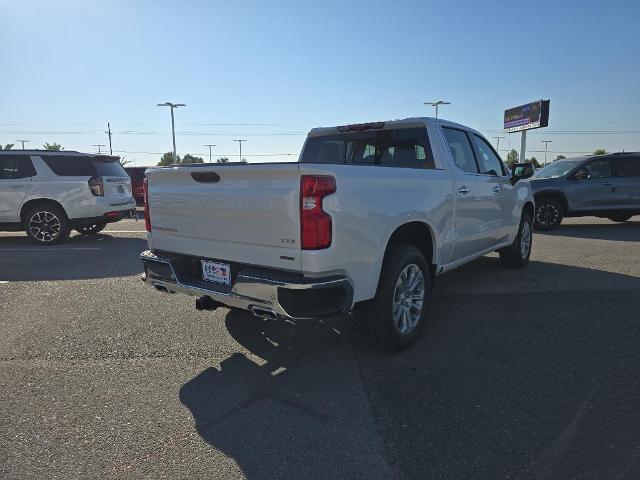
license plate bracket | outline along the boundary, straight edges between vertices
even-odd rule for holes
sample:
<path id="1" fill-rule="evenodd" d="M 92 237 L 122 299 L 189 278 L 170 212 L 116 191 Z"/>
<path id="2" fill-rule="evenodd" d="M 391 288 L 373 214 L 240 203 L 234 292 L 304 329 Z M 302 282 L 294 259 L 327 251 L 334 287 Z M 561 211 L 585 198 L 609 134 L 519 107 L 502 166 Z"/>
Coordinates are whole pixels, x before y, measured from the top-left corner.
<path id="1" fill-rule="evenodd" d="M 226 263 L 206 260 L 201 260 L 202 274 L 203 280 L 206 281 L 226 285 L 231 285 L 231 274 L 230 265 Z"/>

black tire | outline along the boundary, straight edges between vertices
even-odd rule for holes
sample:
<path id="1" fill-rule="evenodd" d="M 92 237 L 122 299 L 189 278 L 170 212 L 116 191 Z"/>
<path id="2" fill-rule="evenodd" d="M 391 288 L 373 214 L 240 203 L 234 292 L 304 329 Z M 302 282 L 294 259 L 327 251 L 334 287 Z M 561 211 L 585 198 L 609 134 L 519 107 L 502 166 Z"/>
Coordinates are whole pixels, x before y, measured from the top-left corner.
<path id="1" fill-rule="evenodd" d="M 509 268 L 524 268 L 529 262 L 532 244 L 532 233 L 533 227 L 530 213 L 525 211 L 522 215 L 517 235 L 514 241 L 511 245 L 500 250 L 499 254 L 502 265 Z"/>
<path id="2" fill-rule="evenodd" d="M 67 239 L 71 229 L 69 221 L 63 209 L 52 203 L 41 203 L 28 210 L 24 218 L 23 224 L 25 231 L 30 238 L 37 243 L 43 245 L 52 245 L 63 241 Z"/>
<path id="3" fill-rule="evenodd" d="M 610 220 L 614 222 L 622 223 L 627 221 L 633 216 L 631 215 L 615 215 L 607 217 Z"/>
<path id="4" fill-rule="evenodd" d="M 564 209 L 561 203 L 557 200 L 551 197 L 544 197 L 537 201 L 536 208 L 534 226 L 536 229 L 543 230 L 553 230 L 559 226 L 564 216 Z"/>
<path id="5" fill-rule="evenodd" d="M 357 305 L 355 312 L 356 321 L 364 337 L 375 346 L 386 351 L 400 351 L 408 348 L 416 339 L 425 321 L 431 292 L 431 279 L 429 266 L 419 249 L 411 245 L 405 244 L 396 244 L 391 246 L 385 257 L 381 271 L 379 283 L 375 298 Z M 406 285 L 410 286 L 410 278 L 417 281 L 415 289 L 405 288 L 405 285 L 398 285 L 401 280 L 401 274 L 405 274 Z M 421 310 L 417 311 L 416 302 L 420 301 L 408 293 L 422 291 L 422 299 Z M 397 322 L 394 318 L 396 312 L 405 312 L 399 314 Z M 398 323 L 407 327 L 404 333 Z M 414 277 L 409 277 L 411 272 L 415 273 Z M 417 276 L 418 270 L 423 278 Z"/>
<path id="6" fill-rule="evenodd" d="M 99 223 L 97 224 L 84 226 L 75 228 L 76 231 L 81 234 L 89 235 L 98 233 L 104 229 L 106 227 L 106 223 Z"/>

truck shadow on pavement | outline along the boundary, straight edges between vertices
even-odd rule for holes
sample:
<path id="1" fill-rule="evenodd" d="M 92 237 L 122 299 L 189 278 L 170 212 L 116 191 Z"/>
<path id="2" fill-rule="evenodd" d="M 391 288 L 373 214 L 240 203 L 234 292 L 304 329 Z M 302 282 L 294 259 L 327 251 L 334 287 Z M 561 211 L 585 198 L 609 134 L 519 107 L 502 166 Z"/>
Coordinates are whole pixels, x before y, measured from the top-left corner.
<path id="1" fill-rule="evenodd" d="M 145 238 L 122 237 L 101 233 L 96 235 L 74 235 L 66 242 L 49 246 L 37 245 L 25 236 L 0 237 L 0 280 L 15 281 L 40 281 L 93 279 L 129 276 L 142 273 L 142 266 L 139 260 L 139 254 L 148 246 Z"/>
<path id="2" fill-rule="evenodd" d="M 640 217 L 635 217 L 631 220 L 624 223 L 616 223 L 604 224 L 600 223 L 594 224 L 561 224 L 557 229 L 549 231 L 542 231 L 536 230 L 534 233 L 544 235 L 579 238 L 617 241 L 636 242 L 640 242 Z"/>
<path id="3" fill-rule="evenodd" d="M 235 459 L 247 478 L 384 478 L 403 476 L 410 478 L 633 478 L 640 467 L 640 348 L 640 278 L 595 270 L 533 261 L 527 272 L 501 269 L 497 258 L 485 257 L 441 278 L 433 295 L 429 321 L 414 347 L 398 355 L 382 354 L 365 345 L 347 318 L 302 324 L 293 329 L 286 323 L 264 322 L 244 313 L 232 311 L 226 317 L 227 330 L 247 352 L 234 354 L 215 368 L 208 368 L 180 388 L 179 399 L 191 411 L 198 434 L 210 445 Z"/>

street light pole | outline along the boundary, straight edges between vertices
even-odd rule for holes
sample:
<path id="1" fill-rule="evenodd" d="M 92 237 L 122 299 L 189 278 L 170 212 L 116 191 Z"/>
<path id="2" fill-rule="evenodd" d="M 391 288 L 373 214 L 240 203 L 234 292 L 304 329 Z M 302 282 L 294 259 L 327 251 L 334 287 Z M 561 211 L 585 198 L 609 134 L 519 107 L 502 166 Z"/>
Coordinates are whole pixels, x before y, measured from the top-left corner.
<path id="1" fill-rule="evenodd" d="M 176 147 L 175 134 L 174 111 L 174 109 L 182 106 L 186 106 L 186 104 L 166 102 L 161 104 L 157 104 L 157 106 L 166 106 L 170 107 L 171 113 L 172 134 L 173 146 L 173 157 L 174 163 L 177 163 Z"/>
<path id="2" fill-rule="evenodd" d="M 491 137 L 497 140 L 496 149 L 496 150 L 499 156 L 499 147 L 500 139 L 506 138 L 503 136 L 494 136 L 496 137 Z"/>
<path id="3" fill-rule="evenodd" d="M 203 146 L 208 146 L 209 148 L 209 152 L 210 162 L 208 163 L 212 163 L 212 151 L 211 149 L 217 145 L 213 144 L 206 144 Z"/>
<path id="4" fill-rule="evenodd" d="M 94 144 L 91 146 L 98 147 L 98 154 L 101 154 L 101 147 L 107 146 L 104 144 Z"/>
<path id="5" fill-rule="evenodd" d="M 237 139 L 233 141 L 235 141 L 239 143 L 239 157 L 240 163 L 242 160 L 242 142 L 246 142 L 248 140 L 242 139 Z"/>
<path id="6" fill-rule="evenodd" d="M 540 141 L 545 144 L 545 153 L 544 164 L 546 167 L 547 163 L 547 155 L 548 143 L 552 143 L 554 141 L 550 140 L 542 140 L 544 141 Z"/>
<path id="7" fill-rule="evenodd" d="M 425 105 L 429 105 L 435 107 L 435 118 L 438 118 L 438 106 L 441 105 L 449 105 L 452 103 L 451 102 L 440 100 L 438 100 L 434 102 L 426 102 L 422 103 Z"/>
<path id="8" fill-rule="evenodd" d="M 22 150 L 25 150 L 24 144 L 30 141 L 27 139 L 20 139 L 18 140 L 14 140 L 17 142 L 21 142 L 22 146 Z"/>

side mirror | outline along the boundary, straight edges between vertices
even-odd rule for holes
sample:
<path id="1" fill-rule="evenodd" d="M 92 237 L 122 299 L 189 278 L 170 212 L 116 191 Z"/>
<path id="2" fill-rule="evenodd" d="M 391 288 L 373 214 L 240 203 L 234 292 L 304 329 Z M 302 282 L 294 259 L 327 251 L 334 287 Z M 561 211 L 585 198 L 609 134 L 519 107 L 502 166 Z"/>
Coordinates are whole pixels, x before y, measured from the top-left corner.
<path id="1" fill-rule="evenodd" d="M 512 183 L 514 184 L 518 181 L 524 179 L 532 177 L 534 173 L 534 168 L 533 164 L 529 162 L 523 163 L 517 163 L 512 165 L 511 169 Z"/>

